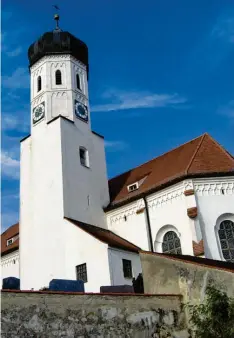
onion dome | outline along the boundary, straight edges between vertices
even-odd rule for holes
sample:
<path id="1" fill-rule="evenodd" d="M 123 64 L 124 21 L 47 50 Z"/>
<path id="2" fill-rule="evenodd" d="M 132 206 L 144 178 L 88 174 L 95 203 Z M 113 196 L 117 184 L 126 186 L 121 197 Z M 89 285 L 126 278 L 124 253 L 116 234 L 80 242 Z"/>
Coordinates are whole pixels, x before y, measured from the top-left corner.
<path id="1" fill-rule="evenodd" d="M 88 60 L 88 48 L 85 43 L 68 32 L 61 30 L 58 25 L 59 16 L 57 14 L 53 17 L 56 21 L 56 27 L 53 31 L 44 33 L 40 38 L 29 47 L 28 52 L 29 65 L 30 67 L 43 57 L 48 55 L 67 54 L 71 55 L 84 64 L 87 68 L 87 75 L 89 67 Z"/>

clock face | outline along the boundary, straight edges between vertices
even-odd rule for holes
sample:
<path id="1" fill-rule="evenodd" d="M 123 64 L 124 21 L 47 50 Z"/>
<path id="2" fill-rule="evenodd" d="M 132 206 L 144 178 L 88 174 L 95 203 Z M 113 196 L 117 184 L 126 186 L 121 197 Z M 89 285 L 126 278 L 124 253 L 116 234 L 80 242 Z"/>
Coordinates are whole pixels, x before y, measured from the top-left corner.
<path id="1" fill-rule="evenodd" d="M 86 122 L 88 121 L 88 110 L 86 105 L 85 107 L 85 105 L 81 103 L 76 100 L 75 101 L 75 115 L 79 118 Z"/>
<path id="2" fill-rule="evenodd" d="M 45 114 L 45 102 L 43 102 L 41 103 L 33 109 L 33 115 L 32 113 L 33 120 L 33 124 L 35 124 L 39 121 L 44 118 Z"/>

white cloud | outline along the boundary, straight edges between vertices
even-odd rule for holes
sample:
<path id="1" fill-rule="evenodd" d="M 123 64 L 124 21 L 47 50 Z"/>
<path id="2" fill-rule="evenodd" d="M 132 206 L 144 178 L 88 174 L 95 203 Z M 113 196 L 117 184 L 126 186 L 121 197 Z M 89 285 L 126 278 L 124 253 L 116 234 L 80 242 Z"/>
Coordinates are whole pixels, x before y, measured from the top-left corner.
<path id="1" fill-rule="evenodd" d="M 10 153 L 5 151 L 2 151 L 1 156 L 1 170 L 2 176 L 6 176 L 11 178 L 14 179 L 18 179 L 19 177 L 20 161 L 12 157 Z"/>
<path id="2" fill-rule="evenodd" d="M 29 78 L 29 74 L 27 69 L 25 68 L 19 67 L 9 76 L 2 76 L 2 86 L 9 89 L 17 89 L 24 88 L 24 89 L 29 87 L 29 82 L 30 84 Z"/>
<path id="3" fill-rule="evenodd" d="M 9 112 L 10 113 L 2 113 L 1 120 L 1 126 L 3 131 L 14 130 L 20 131 L 23 132 L 29 131 L 30 120 L 28 116 L 25 119 L 25 111 L 17 111 L 17 115 L 15 112 L 14 114 Z"/>
<path id="4" fill-rule="evenodd" d="M 171 106 L 172 107 L 176 105 L 182 104 L 187 101 L 185 98 L 181 97 L 177 94 L 162 94 L 143 92 L 129 92 L 113 91 L 104 92 L 103 96 L 108 102 L 104 104 L 98 105 L 94 105 L 91 110 L 94 112 L 99 112 L 112 111 L 133 109 L 146 108 L 151 108 Z"/>
<path id="5" fill-rule="evenodd" d="M 21 54 L 22 52 L 22 47 L 18 47 L 16 48 L 11 51 L 6 51 L 6 54 L 10 57 L 15 57 Z"/>
<path id="6" fill-rule="evenodd" d="M 107 149 L 112 151 L 123 150 L 127 148 L 128 146 L 125 142 L 121 141 L 106 141 L 104 142 L 106 149 Z"/>

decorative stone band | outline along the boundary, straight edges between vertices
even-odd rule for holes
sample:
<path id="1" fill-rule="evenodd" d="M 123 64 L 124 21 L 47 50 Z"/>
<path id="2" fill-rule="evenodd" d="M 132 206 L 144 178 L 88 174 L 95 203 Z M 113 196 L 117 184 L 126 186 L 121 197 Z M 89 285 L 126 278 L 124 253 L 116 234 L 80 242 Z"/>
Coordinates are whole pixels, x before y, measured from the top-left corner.
<path id="1" fill-rule="evenodd" d="M 144 212 L 145 208 L 146 207 L 142 207 L 142 208 L 137 210 L 136 213 L 136 214 L 140 214 Z"/>
<path id="2" fill-rule="evenodd" d="M 195 194 L 194 189 L 188 189 L 190 190 L 185 190 L 184 193 L 185 196 L 190 196 Z"/>
<path id="3" fill-rule="evenodd" d="M 188 208 L 187 211 L 188 218 L 189 217 L 193 219 L 196 218 L 197 214 L 198 214 L 197 207 L 191 207 L 193 208 Z"/>

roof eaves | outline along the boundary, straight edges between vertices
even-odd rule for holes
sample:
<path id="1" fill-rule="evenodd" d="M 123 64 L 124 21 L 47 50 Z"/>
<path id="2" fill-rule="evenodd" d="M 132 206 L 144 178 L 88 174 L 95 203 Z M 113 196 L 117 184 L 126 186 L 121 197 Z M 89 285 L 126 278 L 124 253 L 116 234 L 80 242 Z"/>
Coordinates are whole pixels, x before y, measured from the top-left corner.
<path id="1" fill-rule="evenodd" d="M 124 250 L 121 245 L 112 245 L 105 241 L 100 239 L 97 235 L 96 237 L 95 234 L 90 232 L 83 227 L 79 225 L 79 223 L 83 223 L 66 217 L 63 218 L 69 221 L 80 228 L 80 229 L 84 231 L 95 238 L 101 242 L 106 244 L 111 247 L 116 248 L 123 250 Z M 125 249 L 125 251 L 128 251 L 137 252 L 141 250 L 143 250 L 139 247 L 138 247 L 132 243 L 118 235 L 108 229 L 105 229 L 101 228 L 98 230 L 100 230 L 104 232 L 108 232 L 109 234 L 113 234 L 117 237 L 123 240 L 133 246 L 132 250 L 130 249 Z M 95 228 L 100 228 L 98 227 L 94 225 L 88 224 L 90 226 Z M 137 249 L 135 250 L 134 251 L 134 246 Z"/>
<path id="2" fill-rule="evenodd" d="M 111 202 L 107 207 L 103 208 L 104 212 L 108 212 L 114 209 L 118 208 L 142 198 L 161 190 L 167 188 L 167 187 L 180 182 L 186 179 L 199 178 L 221 177 L 226 176 L 233 176 L 234 174 L 234 169 L 231 171 L 220 172 L 198 173 L 191 173 L 185 174 L 175 177 L 172 179 L 168 181 L 162 183 L 147 190 L 133 196 L 128 196 L 128 197 L 121 200 L 119 200 L 115 202 Z"/>
<path id="3" fill-rule="evenodd" d="M 15 251 L 19 250 L 19 246 L 14 246 L 16 247 L 10 248 L 2 252 L 1 253 L 1 257 L 2 257 Z"/>

